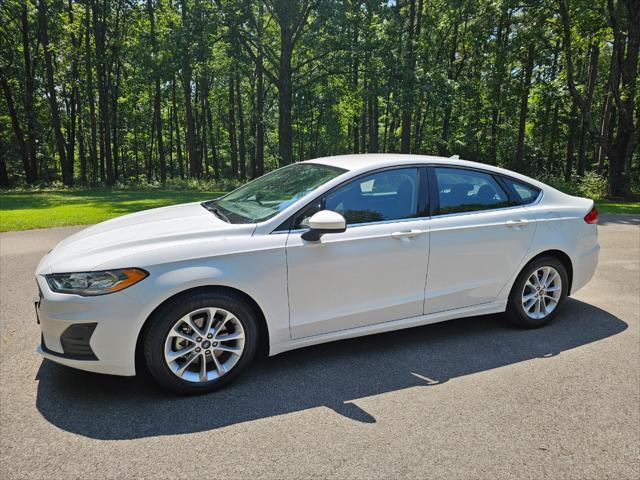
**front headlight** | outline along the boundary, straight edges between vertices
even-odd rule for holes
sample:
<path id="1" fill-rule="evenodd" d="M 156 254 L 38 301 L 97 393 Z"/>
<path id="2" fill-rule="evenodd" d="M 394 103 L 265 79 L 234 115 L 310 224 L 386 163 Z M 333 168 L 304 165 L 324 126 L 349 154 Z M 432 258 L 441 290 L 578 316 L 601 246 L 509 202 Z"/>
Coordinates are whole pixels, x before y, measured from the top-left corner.
<path id="1" fill-rule="evenodd" d="M 83 296 L 93 296 L 102 295 L 119 291 L 137 283 L 145 278 L 149 275 L 146 271 L 136 268 L 121 269 L 91 272 L 52 274 L 45 275 L 46 280 L 51 290 L 58 293 L 76 294 Z"/>

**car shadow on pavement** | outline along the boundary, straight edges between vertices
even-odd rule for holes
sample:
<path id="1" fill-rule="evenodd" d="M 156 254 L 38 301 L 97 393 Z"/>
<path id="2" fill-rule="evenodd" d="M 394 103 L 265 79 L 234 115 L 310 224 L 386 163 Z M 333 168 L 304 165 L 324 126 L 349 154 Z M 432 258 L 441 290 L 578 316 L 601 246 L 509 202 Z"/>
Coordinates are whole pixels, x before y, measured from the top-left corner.
<path id="1" fill-rule="evenodd" d="M 127 439 L 205 431 L 254 420 L 325 406 L 354 421 L 375 423 L 376 419 L 351 402 L 360 398 L 415 387 L 434 388 L 452 378 L 468 375 L 528 360 L 547 357 L 618 334 L 627 328 L 627 324 L 604 310 L 570 298 L 560 315 L 550 326 L 535 330 L 522 330 L 511 327 L 498 315 L 467 318 L 395 332 L 330 343 L 290 352 L 256 362 L 248 372 L 231 385 L 217 392 L 195 397 L 179 397 L 162 391 L 146 376 L 131 378 L 100 375 L 73 370 L 44 360 L 38 372 L 37 408 L 48 421 L 61 429 L 95 439 Z"/>

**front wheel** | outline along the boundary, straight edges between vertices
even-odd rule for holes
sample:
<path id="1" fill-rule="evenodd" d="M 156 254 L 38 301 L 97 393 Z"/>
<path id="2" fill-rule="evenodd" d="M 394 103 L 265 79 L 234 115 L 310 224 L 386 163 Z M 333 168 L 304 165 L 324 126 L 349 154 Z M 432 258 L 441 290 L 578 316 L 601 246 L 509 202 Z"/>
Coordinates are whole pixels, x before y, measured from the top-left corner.
<path id="1" fill-rule="evenodd" d="M 144 340 L 145 357 L 147 365 L 153 377 L 161 386 L 179 393 L 195 394 L 208 392 L 219 388 L 228 383 L 244 370 L 254 357 L 257 349 L 258 327 L 254 311 L 239 298 L 225 292 L 215 292 L 196 292 L 178 297 L 155 312 Z"/>
<path id="2" fill-rule="evenodd" d="M 560 261 L 553 257 L 541 257 L 529 263 L 523 270 L 515 281 L 509 298 L 506 312 L 509 319 L 519 326 L 527 328 L 537 328 L 548 324 L 554 319 L 568 294 L 568 275 L 565 267 Z"/>

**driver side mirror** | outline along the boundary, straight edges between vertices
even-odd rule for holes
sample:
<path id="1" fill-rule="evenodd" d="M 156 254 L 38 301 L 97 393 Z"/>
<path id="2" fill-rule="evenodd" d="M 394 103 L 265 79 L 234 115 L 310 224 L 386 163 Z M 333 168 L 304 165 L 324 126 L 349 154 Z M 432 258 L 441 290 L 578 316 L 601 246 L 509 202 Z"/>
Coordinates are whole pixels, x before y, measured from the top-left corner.
<path id="1" fill-rule="evenodd" d="M 309 230 L 308 230 L 302 234 L 302 239 L 309 241 L 318 241 L 323 234 L 332 233 L 340 233 L 346 231 L 346 219 L 340 214 L 330 210 L 323 210 L 316 213 L 308 220 Z"/>

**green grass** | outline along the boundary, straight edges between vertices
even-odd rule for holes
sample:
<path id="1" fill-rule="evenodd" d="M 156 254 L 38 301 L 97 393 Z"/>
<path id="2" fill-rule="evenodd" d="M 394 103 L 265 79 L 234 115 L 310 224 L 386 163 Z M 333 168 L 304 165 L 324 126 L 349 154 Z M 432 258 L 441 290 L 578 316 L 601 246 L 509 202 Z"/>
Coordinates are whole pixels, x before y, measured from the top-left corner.
<path id="1" fill-rule="evenodd" d="M 633 202 L 624 202 L 608 200 L 597 200 L 596 203 L 596 207 L 599 213 L 624 214 L 632 214 L 636 215 L 640 214 L 640 202 L 637 201 Z"/>
<path id="2" fill-rule="evenodd" d="M 4 191 L 0 193 L 0 231 L 9 231 L 72 225 L 92 224 L 122 215 L 142 210 L 163 206 L 215 198 L 224 192 L 219 192 L 190 189 L 177 190 L 171 189 L 140 189 L 110 190 L 91 190 L 13 191 Z M 640 202 L 631 202 L 627 203 L 616 201 L 600 200 L 596 202 L 599 213 L 640 214 Z"/>
<path id="3" fill-rule="evenodd" d="M 0 193 L 0 231 L 10 231 L 73 225 L 94 224 L 111 218 L 146 209 L 182 203 L 205 200 L 220 196 L 222 192 L 195 190 L 173 190 L 149 189 L 141 190 L 128 189 L 124 190 L 97 190 L 43 191 L 29 192 L 25 191 L 11 192 L 4 191 Z"/>

